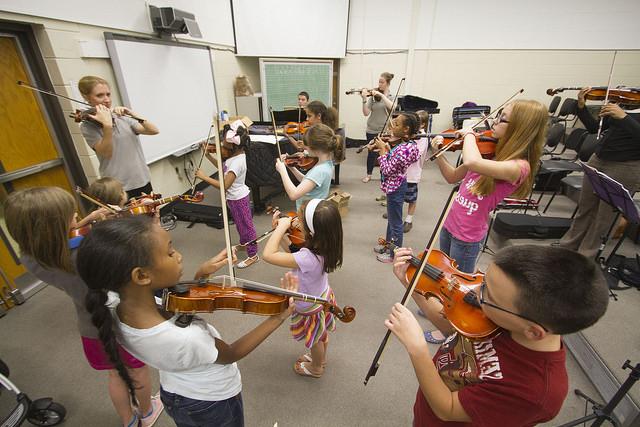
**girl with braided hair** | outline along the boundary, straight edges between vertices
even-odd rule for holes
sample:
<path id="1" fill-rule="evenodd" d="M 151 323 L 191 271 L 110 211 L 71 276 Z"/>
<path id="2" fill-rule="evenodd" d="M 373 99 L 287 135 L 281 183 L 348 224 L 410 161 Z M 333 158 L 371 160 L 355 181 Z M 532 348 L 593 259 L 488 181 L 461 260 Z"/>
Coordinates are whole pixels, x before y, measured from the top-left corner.
<path id="1" fill-rule="evenodd" d="M 114 342 L 104 348 L 99 337 L 107 332 L 107 328 L 96 328 L 92 323 L 91 316 L 85 307 L 85 299 L 87 295 L 87 287 L 76 272 L 76 250 L 83 237 L 68 238 L 70 229 L 76 228 L 76 204 L 72 195 L 59 187 L 33 187 L 11 193 L 6 200 L 4 210 L 6 223 L 10 234 L 20 247 L 22 264 L 37 278 L 65 292 L 71 298 L 77 313 L 77 324 L 86 358 L 93 369 L 109 371 L 108 389 L 111 400 L 124 426 L 138 426 L 141 417 L 141 424 L 145 427 L 153 425 L 164 408 L 158 397 L 151 397 L 151 388 L 149 370 L 145 364 L 134 357 Z M 102 215 L 98 209 L 81 221 L 86 223 Z M 129 396 L 130 391 L 138 402 L 137 410 L 132 409 Z M 118 364 L 113 364 L 109 356 L 114 353 L 118 353 Z M 124 373 L 130 381 L 123 381 L 119 373 Z M 107 302 L 106 295 L 102 305 Z"/>
<path id="2" fill-rule="evenodd" d="M 216 329 L 196 315 L 187 326 L 177 321 L 179 316 L 161 311 L 155 303 L 154 292 L 174 286 L 182 276 L 182 256 L 172 245 L 169 234 L 149 217 L 135 216 L 107 221 L 97 224 L 83 241 L 79 249 L 77 265 L 79 274 L 88 286 L 87 307 L 115 366 L 120 366 L 120 354 L 114 350 L 116 339 L 132 354 L 159 370 L 162 401 L 166 410 L 178 427 L 207 426 L 244 426 L 244 421 L 240 374 L 236 362 L 251 352 L 282 324 L 294 308 L 293 300 L 288 301 L 290 309 L 280 314 L 271 316 L 232 344 L 225 343 Z M 203 263 L 195 274 L 196 279 L 207 277 L 226 264 L 226 251 L 221 251 L 218 255 Z M 113 311 L 104 306 L 108 291 L 119 292 L 120 302 Z M 126 369 L 118 369 L 119 373 L 128 386 L 133 401 L 136 384 Z M 297 279 L 288 274 L 281 284 L 288 290 L 297 290 Z"/>

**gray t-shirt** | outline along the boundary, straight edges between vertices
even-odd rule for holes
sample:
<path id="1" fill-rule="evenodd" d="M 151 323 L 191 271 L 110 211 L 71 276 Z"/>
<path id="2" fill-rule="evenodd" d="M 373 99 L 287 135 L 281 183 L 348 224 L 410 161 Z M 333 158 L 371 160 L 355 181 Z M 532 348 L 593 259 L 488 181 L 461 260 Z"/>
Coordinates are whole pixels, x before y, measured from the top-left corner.
<path id="1" fill-rule="evenodd" d="M 367 99 L 367 106 L 371 112 L 367 120 L 366 133 L 377 133 L 381 132 L 383 128 L 388 114 L 388 110 L 383 100 L 375 101 L 373 95 Z M 384 94 L 393 102 L 393 95 L 389 94 Z"/>
<path id="2" fill-rule="evenodd" d="M 62 270 L 45 268 L 29 255 L 24 255 L 19 258 L 26 269 L 40 280 L 56 288 L 65 292 L 73 300 L 77 315 L 77 326 L 81 336 L 89 338 L 98 338 L 98 330 L 93 326 L 89 312 L 85 309 L 85 301 L 88 290 L 87 286 L 78 275 L 66 272 Z M 72 256 L 75 264 L 75 250 Z"/>
<path id="3" fill-rule="evenodd" d="M 100 164 L 99 171 L 101 176 L 115 178 L 122 182 L 125 190 L 140 188 L 150 182 L 150 172 L 145 160 L 140 141 L 134 127 L 138 122 L 130 117 L 122 116 L 115 116 L 115 122 L 112 135 L 113 153 L 110 159 L 97 155 Z M 83 135 L 88 145 L 92 148 L 104 137 L 102 127 L 87 121 L 83 121 L 80 128 Z"/>

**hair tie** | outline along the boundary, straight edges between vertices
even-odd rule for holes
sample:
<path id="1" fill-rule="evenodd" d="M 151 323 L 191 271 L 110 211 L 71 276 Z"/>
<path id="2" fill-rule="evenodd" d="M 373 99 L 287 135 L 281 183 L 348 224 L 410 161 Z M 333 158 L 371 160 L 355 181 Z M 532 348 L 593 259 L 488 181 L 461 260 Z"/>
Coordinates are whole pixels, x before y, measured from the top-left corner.
<path id="1" fill-rule="evenodd" d="M 307 226 L 310 230 L 310 234 L 313 236 L 315 232 L 313 224 L 313 220 L 315 211 L 318 205 L 324 199 L 311 199 L 307 204 L 305 208 L 305 219 Z"/>
<path id="2" fill-rule="evenodd" d="M 240 127 L 244 127 L 244 123 L 240 120 L 237 120 L 229 125 L 230 129 L 226 133 L 225 137 L 225 141 L 233 144 L 240 145 L 241 141 L 240 137 L 237 132 Z"/>

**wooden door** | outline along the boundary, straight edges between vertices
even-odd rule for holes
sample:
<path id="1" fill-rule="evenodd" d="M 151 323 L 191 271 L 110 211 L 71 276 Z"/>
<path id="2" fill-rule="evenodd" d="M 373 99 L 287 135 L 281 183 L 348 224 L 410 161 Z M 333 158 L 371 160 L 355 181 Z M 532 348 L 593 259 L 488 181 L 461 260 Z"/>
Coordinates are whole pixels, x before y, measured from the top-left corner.
<path id="1" fill-rule="evenodd" d="M 43 108 L 37 93 L 18 85 L 18 79 L 30 83 L 32 79 L 18 39 L 12 36 L 0 35 L 0 185 L 0 204 L 3 205 L 8 194 L 16 190 L 36 186 L 57 186 L 72 191 L 71 181 L 67 172 L 64 161 L 53 138 L 46 112 Z M 5 301 L 8 307 L 12 305 L 9 294 L 25 276 L 25 270 L 18 260 L 19 253 L 17 246 L 8 234 L 4 220 L 4 212 L 0 209 L 0 299 Z"/>

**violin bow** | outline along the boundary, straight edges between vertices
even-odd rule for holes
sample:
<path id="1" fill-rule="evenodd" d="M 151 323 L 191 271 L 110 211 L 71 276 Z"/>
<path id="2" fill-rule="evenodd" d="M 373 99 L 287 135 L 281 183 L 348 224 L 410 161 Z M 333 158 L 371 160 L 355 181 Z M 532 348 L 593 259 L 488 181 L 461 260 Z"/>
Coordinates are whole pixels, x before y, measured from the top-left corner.
<path id="1" fill-rule="evenodd" d="M 81 104 L 88 106 L 93 108 L 94 106 L 86 102 L 82 101 L 63 95 L 50 91 L 44 90 L 20 80 L 18 80 L 17 83 L 18 85 L 32 90 L 38 92 L 52 96 L 65 99 Z M 126 113 L 126 115 L 141 123 L 145 120 L 129 113 Z"/>
<path id="2" fill-rule="evenodd" d="M 613 74 L 615 61 L 617 53 L 617 50 L 615 50 L 614 53 L 609 74 L 607 86 L 606 93 L 603 106 L 606 106 L 608 102 L 612 77 Z M 601 116 L 599 121 L 599 125 L 596 139 L 598 140 L 600 139 L 602 130 L 604 117 Z"/>
<path id="3" fill-rule="evenodd" d="M 396 107 L 397 102 L 399 93 L 403 83 L 404 83 L 406 79 L 404 76 L 400 81 L 393 101 L 392 106 L 388 113 L 384 124 L 382 130 L 378 134 L 372 141 L 365 145 L 360 147 L 355 153 L 360 153 L 365 149 L 370 147 L 373 141 L 384 133 L 388 125 L 391 116 Z"/>
<path id="4" fill-rule="evenodd" d="M 281 149 L 279 143 L 278 135 L 277 134 L 275 118 L 273 110 L 274 109 L 270 106 L 269 108 L 272 122 L 273 130 L 274 128 L 275 143 L 277 148 L 279 159 L 281 159 L 282 155 Z"/>
<path id="5" fill-rule="evenodd" d="M 98 206 L 107 210 L 111 213 L 113 214 L 117 214 L 118 212 L 117 210 L 110 206 L 104 203 L 93 196 L 90 196 L 84 192 L 84 191 L 81 187 L 77 186 L 76 189 L 76 193 L 80 195 L 83 198 L 89 201 Z"/>
<path id="6" fill-rule="evenodd" d="M 204 158 L 206 154 L 212 138 L 212 131 L 215 127 L 213 119 L 209 128 L 207 136 L 205 141 L 205 145 L 202 149 L 202 153 L 198 163 L 196 171 L 200 169 Z M 194 179 L 192 183 L 191 190 L 191 196 L 195 196 L 195 188 L 197 179 L 194 175 Z M 217 121 L 217 111 L 215 114 Z"/>
<path id="7" fill-rule="evenodd" d="M 503 107 L 510 102 L 510 101 L 524 92 L 524 88 L 523 87 L 505 101 L 497 108 L 491 113 L 487 115 L 483 115 L 477 123 L 471 127 L 472 130 L 479 126 L 481 123 L 485 122 L 495 114 L 502 111 Z M 454 144 L 463 138 L 456 138 L 446 145 L 437 150 L 429 159 L 429 161 L 433 161 L 442 155 L 451 148 Z"/>
<path id="8" fill-rule="evenodd" d="M 220 186 L 220 195 L 223 218 L 225 243 L 227 254 L 227 263 L 229 270 L 229 274 L 232 284 L 235 284 L 235 275 L 233 263 L 233 255 L 230 236 L 229 225 L 229 219 L 226 201 L 226 192 L 224 186 L 224 175 L 222 155 L 221 144 L 219 136 L 220 134 L 220 122 L 218 113 L 216 114 L 215 122 L 212 123 L 212 128 L 215 123 L 214 142 L 216 149 L 216 158 L 218 165 L 218 171 Z"/>
<path id="9" fill-rule="evenodd" d="M 459 184 L 451 191 L 446 205 L 441 214 L 429 240 L 429 242 L 425 250 L 419 266 L 416 270 L 400 302 L 405 307 L 412 295 L 425 268 L 427 266 L 429 257 L 442 228 L 445 220 L 452 206 L 458 192 Z M 385 335 L 374 357 L 364 381 L 364 385 L 366 386 L 370 378 L 376 375 L 378 369 L 381 363 L 380 360 L 390 337 L 391 331 L 387 330 Z"/>

